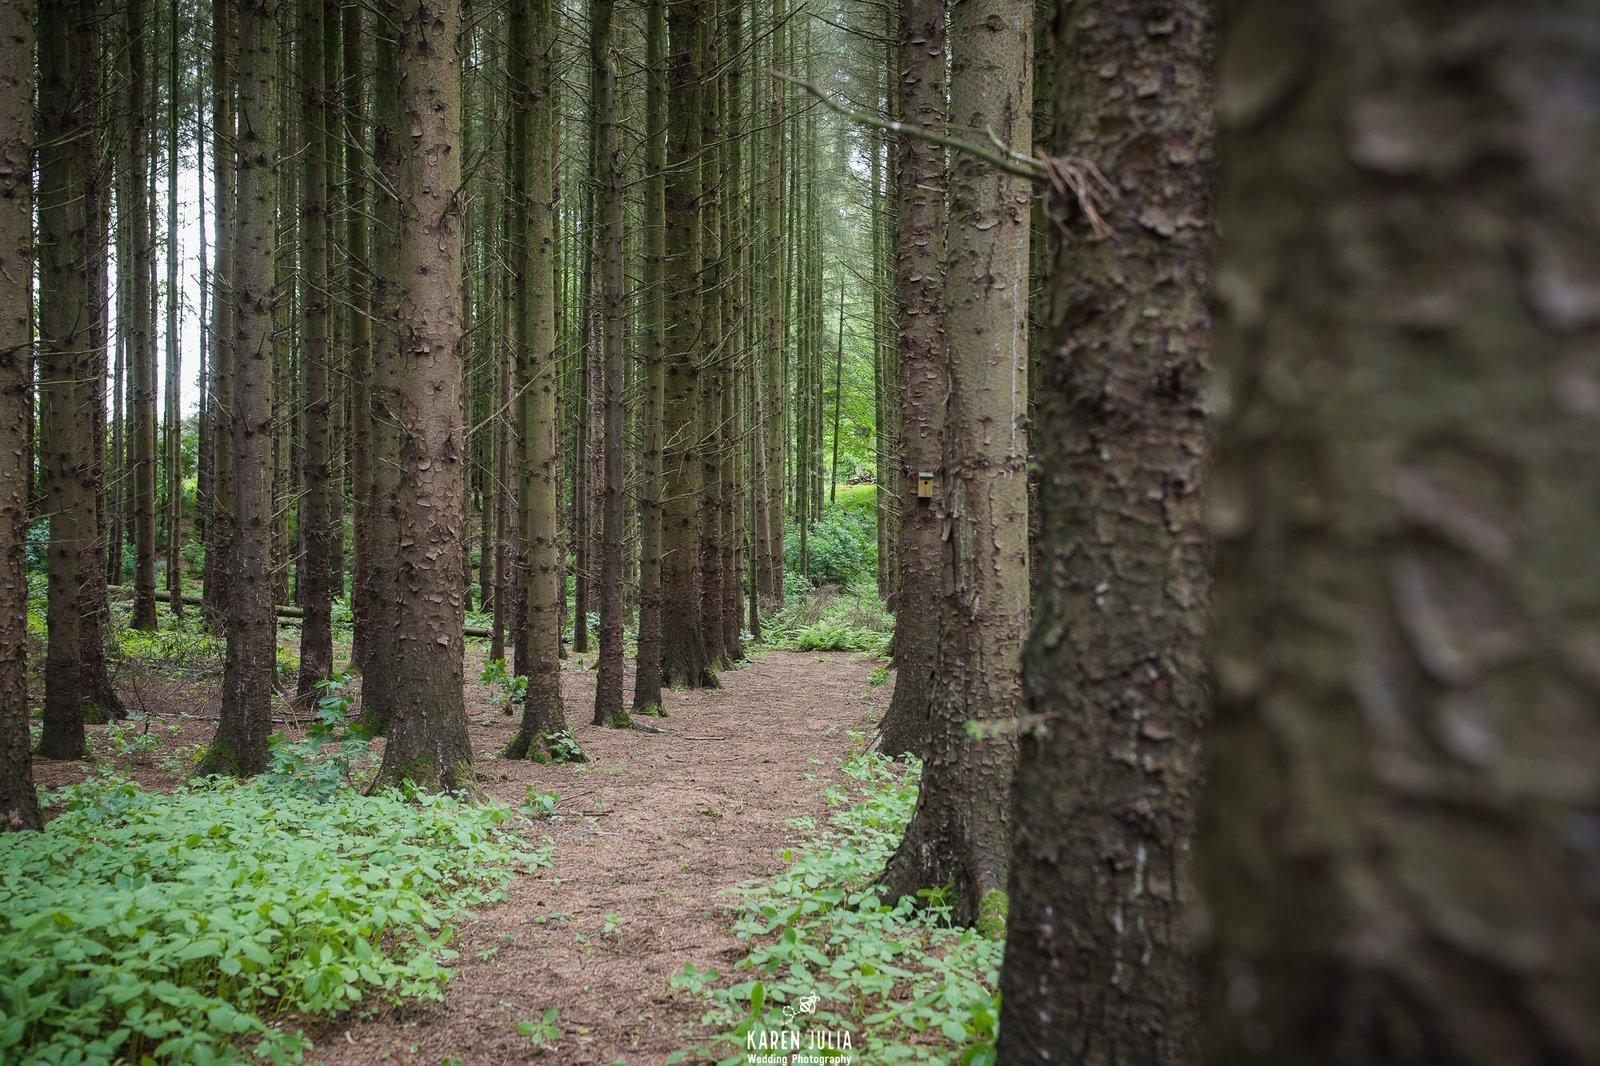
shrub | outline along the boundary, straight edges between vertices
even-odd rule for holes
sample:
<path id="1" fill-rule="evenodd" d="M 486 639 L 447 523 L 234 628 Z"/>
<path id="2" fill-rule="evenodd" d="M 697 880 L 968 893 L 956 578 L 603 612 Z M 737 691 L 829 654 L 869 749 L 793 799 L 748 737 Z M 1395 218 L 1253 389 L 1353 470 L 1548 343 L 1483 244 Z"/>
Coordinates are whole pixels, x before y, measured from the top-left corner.
<path id="1" fill-rule="evenodd" d="M 108 657 L 114 663 L 135 663 L 155 674 L 179 680 L 193 680 L 221 674 L 224 644 L 207 629 L 200 611 L 190 609 L 179 619 L 162 612 L 158 630 L 142 631 L 125 626 L 114 627 Z"/>
<path id="2" fill-rule="evenodd" d="M 846 587 L 876 577 L 877 565 L 876 485 L 842 487 L 837 500 L 824 505 L 822 516 L 810 525 L 808 533 L 807 558 L 808 565 L 803 575 L 813 586 L 831 583 Z M 802 573 L 799 563 L 799 526 L 791 526 L 785 533 L 785 572 Z"/>
<path id="3" fill-rule="evenodd" d="M 308 792 L 215 777 L 169 794 L 149 793 L 123 778 L 95 778 L 52 797 L 65 808 L 42 832 L 0 835 L 0 1000 L 0 1061 L 27 1063 L 141 1061 L 202 1063 L 236 1061 L 246 1051 L 273 1063 L 295 1062 L 306 1042 L 285 1015 L 331 1015 L 409 998 L 438 999 L 447 976 L 449 920 L 468 906 L 498 897 L 514 863 L 548 863 L 548 853 L 529 853 L 513 832 L 505 808 L 462 806 L 449 797 L 339 794 L 320 799 Z"/>
<path id="4" fill-rule="evenodd" d="M 877 595 L 875 586 L 870 579 L 841 594 L 829 585 L 804 596 L 789 598 L 783 607 L 764 621 L 764 637 L 771 646 L 794 651 L 854 651 L 884 653 L 893 631 L 893 619 Z"/>

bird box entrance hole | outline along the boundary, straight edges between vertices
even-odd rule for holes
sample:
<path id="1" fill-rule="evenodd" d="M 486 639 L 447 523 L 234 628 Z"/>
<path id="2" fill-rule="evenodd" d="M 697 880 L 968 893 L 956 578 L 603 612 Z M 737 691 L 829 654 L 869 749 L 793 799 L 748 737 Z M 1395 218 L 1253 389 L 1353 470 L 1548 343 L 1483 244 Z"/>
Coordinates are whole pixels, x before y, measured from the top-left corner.
<path id="1" fill-rule="evenodd" d="M 931 501 L 934 489 L 934 474 L 930 472 L 919 472 L 917 479 L 917 497 L 919 501 Z"/>

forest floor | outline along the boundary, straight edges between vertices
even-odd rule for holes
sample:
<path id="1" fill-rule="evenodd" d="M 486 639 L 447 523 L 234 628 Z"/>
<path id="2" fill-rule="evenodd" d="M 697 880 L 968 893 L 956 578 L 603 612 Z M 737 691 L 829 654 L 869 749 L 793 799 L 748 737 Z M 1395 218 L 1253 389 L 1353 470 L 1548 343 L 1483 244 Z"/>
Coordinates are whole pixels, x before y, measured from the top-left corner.
<path id="1" fill-rule="evenodd" d="M 557 817 L 537 826 L 554 844 L 553 865 L 512 880 L 505 901 L 460 922 L 453 948 L 461 953 L 443 1002 L 408 1005 L 309 1029 L 316 1046 L 305 1061 L 323 1066 L 381 1063 L 471 1066 L 527 1062 L 643 1066 L 696 1043 L 704 999 L 672 992 L 668 980 L 689 962 L 699 969 L 727 968 L 744 956 L 747 947 L 730 933 L 725 890 L 780 869 L 782 848 L 796 837 L 789 819 L 824 816 L 823 790 L 843 780 L 837 762 L 884 711 L 893 686 L 870 684 L 878 659 L 857 653 L 765 651 L 723 677 L 718 690 L 670 693 L 667 719 L 648 719 L 660 733 L 590 726 L 595 676 L 591 656 L 571 659 L 562 677 L 568 720 L 590 760 L 587 764 L 541 764 L 497 758 L 517 727 L 475 679 L 466 685 L 473 744 L 487 796 L 517 808 L 532 790 L 559 794 Z M 177 761 L 160 753 L 202 746 L 215 728 L 215 680 L 118 679 L 132 710 L 143 709 L 160 744 L 129 759 L 130 734 L 116 726 L 92 726 L 91 748 L 126 774 L 153 788 L 172 783 Z M 36 780 L 50 787 L 74 783 L 90 772 L 84 763 L 35 761 Z M 537 1045 L 517 1025 L 539 1021 L 554 1007 L 559 1035 Z M 466 677 L 476 679 L 484 661 L 483 641 L 469 641 Z M 292 646 L 295 630 L 284 630 L 284 645 Z"/>

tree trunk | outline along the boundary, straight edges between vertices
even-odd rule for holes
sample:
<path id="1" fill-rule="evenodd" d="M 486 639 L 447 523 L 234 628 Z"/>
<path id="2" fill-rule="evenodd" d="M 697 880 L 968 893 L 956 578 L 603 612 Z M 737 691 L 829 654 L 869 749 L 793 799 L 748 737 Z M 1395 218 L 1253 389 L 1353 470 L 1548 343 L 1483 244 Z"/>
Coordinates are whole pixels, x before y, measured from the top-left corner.
<path id="1" fill-rule="evenodd" d="M 519 408 L 519 534 L 522 539 L 525 635 L 518 644 L 526 650 L 526 660 L 516 662 L 517 673 L 527 678 L 521 728 L 505 754 L 513 759 L 548 756 L 547 736 L 567 729 L 560 687 L 561 613 L 565 593 L 557 508 L 560 482 L 556 308 L 552 249 L 556 241 L 554 176 L 557 165 L 554 140 L 556 113 L 555 29 L 553 0 L 512 0 L 512 54 L 524 57 L 512 86 L 516 127 L 515 167 L 525 194 L 512 205 L 521 218 L 515 224 L 528 236 L 516 259 L 517 308 L 514 325 L 522 396 Z"/>
<path id="2" fill-rule="evenodd" d="M 903 485 L 900 564 L 894 635 L 895 688 L 889 708 L 879 725 L 881 752 L 893 756 L 920 753 L 925 741 L 938 636 L 941 569 L 942 498 L 941 443 L 947 381 L 944 339 L 943 196 L 946 180 L 943 149 L 925 140 L 902 135 L 893 146 L 900 156 L 895 190 L 896 291 L 900 357 L 900 404 L 891 417 L 899 418 L 899 461 Z M 900 114 L 906 122 L 934 132 L 943 131 L 945 116 L 946 0 L 903 0 L 900 10 Z M 932 475 L 931 496 L 921 498 L 915 490 L 920 473 Z"/>
<path id="3" fill-rule="evenodd" d="M 210 514 L 205 531 L 205 614 L 214 630 L 226 616 L 230 583 L 234 492 L 232 426 L 234 391 L 234 314 L 237 303 L 233 281 L 235 188 L 235 87 L 233 67 L 233 3 L 214 4 L 212 34 L 212 142 L 215 240 L 212 270 L 211 377 L 212 432 L 210 439 L 212 459 Z"/>
<path id="4" fill-rule="evenodd" d="M 373 431 L 371 389 L 372 359 L 372 281 L 369 251 L 368 202 L 364 140 L 367 117 L 363 91 L 362 7 L 353 4 L 343 7 L 342 136 L 345 172 L 345 251 L 347 267 L 346 312 L 349 318 L 351 503 L 353 561 L 351 587 L 352 627 L 352 662 L 363 668 L 370 637 L 371 583 L 370 573 L 373 476 Z"/>
<path id="5" fill-rule="evenodd" d="M 701 180 L 700 169 L 703 49 L 700 5 L 692 0 L 669 0 L 668 169 L 665 193 L 667 278 L 664 286 L 667 310 L 664 386 L 664 504 L 661 575 L 664 684 L 694 688 L 715 684 L 702 631 L 699 539 L 701 498 L 698 448 L 701 432 L 698 400 L 702 302 L 698 289 L 701 265 Z"/>
<path id="6" fill-rule="evenodd" d="M 235 494 L 223 686 L 218 731 L 200 766 L 207 772 L 249 775 L 266 768 L 276 665 L 276 627 L 270 562 L 274 501 L 272 492 L 273 404 L 273 302 L 275 285 L 276 129 L 273 88 L 278 34 L 276 0 L 247 0 L 237 8 L 241 18 L 238 45 L 238 205 L 234 270 L 234 342 L 236 393 L 232 407 L 231 431 Z"/>
<path id="7" fill-rule="evenodd" d="M 100 722 L 121 708 L 98 706 L 100 691 L 109 687 L 102 658 L 83 649 L 87 580 L 98 575 L 97 478 L 92 430 L 97 364 L 93 350 L 93 268 L 102 263 L 94 236 L 98 221 L 97 169 L 98 67 L 97 13 L 82 1 L 44 4 L 38 24 L 39 72 L 39 266 L 39 436 L 37 441 L 44 508 L 49 517 L 47 639 L 41 754 L 51 758 L 83 757 L 86 717 Z M 98 684 L 89 677 L 91 663 L 98 668 Z"/>
<path id="8" fill-rule="evenodd" d="M 401 17 L 398 0 L 380 0 L 374 20 L 373 201 L 371 293 L 373 333 L 370 349 L 371 372 L 369 389 L 371 449 L 368 525 L 369 549 L 365 571 L 367 606 L 362 635 L 362 722 L 375 731 L 387 730 L 396 697 L 397 665 L 392 659 L 397 646 L 392 636 L 397 598 L 399 460 L 401 444 L 398 426 L 396 359 L 392 354 L 400 345 L 399 205 L 392 182 L 407 143 L 405 117 L 399 109 L 400 72 L 395 31 Z"/>
<path id="9" fill-rule="evenodd" d="M 601 244 L 604 269 L 600 277 L 604 318 L 602 383 L 604 433 L 602 535 L 600 570 L 600 624 L 594 725 L 624 723 L 623 572 L 624 474 L 623 408 L 624 362 L 624 203 L 622 165 L 611 38 L 612 0 L 592 0 L 590 18 L 592 127 L 600 132 L 596 201 L 600 207 L 597 237 Z"/>
<path id="10" fill-rule="evenodd" d="M 722 140 L 719 7 L 724 0 L 703 1 L 700 28 L 702 70 L 707 78 L 701 87 L 700 224 L 702 254 L 700 279 L 701 323 L 699 346 L 700 378 L 698 383 L 699 431 L 696 452 L 700 465 L 699 521 L 700 627 L 708 667 L 713 670 L 725 665 L 721 555 L 723 510 L 722 501 L 722 397 L 726 388 L 728 362 L 722 307 L 726 277 L 720 220 L 725 196 L 721 155 Z"/>
<path id="11" fill-rule="evenodd" d="M 953 917 L 998 936 L 1009 849 L 1008 791 L 1015 747 L 1012 729 L 1020 702 L 1019 662 L 1028 614 L 1026 510 L 1026 395 L 1027 347 L 1024 287 L 1030 190 L 1020 180 L 970 156 L 957 154 L 951 171 L 945 320 L 950 381 L 944 428 L 943 537 L 939 638 L 923 777 L 916 811 L 883 879 L 891 897 L 934 886 L 953 885 Z M 1017 152 L 1030 146 L 1032 0 L 967 0 L 952 10 L 951 121 L 969 129 L 986 130 Z"/>
<path id="12" fill-rule="evenodd" d="M 146 25 L 144 0 L 126 0 L 125 15 L 130 78 L 127 89 L 132 172 L 129 199 L 132 248 L 130 309 L 132 320 L 129 336 L 129 426 L 132 527 L 135 555 L 132 627 L 141 630 L 157 629 L 154 559 L 156 534 L 155 371 L 151 281 L 153 254 L 149 194 L 151 188 Z"/>
<path id="13" fill-rule="evenodd" d="M 1025 718 L 1015 779 L 1010 936 L 1003 978 L 1001 1054 L 1027 1061 L 1071 1045 L 1083 1063 L 1196 1062 L 1199 1058 L 1190 866 L 1209 706 L 1205 675 L 1210 593 L 1209 553 L 1202 494 L 1209 447 L 1203 396 L 1211 327 L 1208 305 L 1213 208 L 1212 9 L 1207 0 L 1168 4 L 1155 22 L 1143 0 L 1110 0 L 1096 17 L 1057 20 L 1057 157 L 1090 161 L 1116 178 L 1120 200 L 1106 212 L 1111 235 L 1098 235 L 1060 186 L 1046 213 L 1070 226 L 1052 273 L 1052 335 L 1039 395 L 1042 527 L 1039 616 L 1024 658 Z M 1126 81 L 1107 82 L 1099 72 L 1114 66 Z M 1151 92 L 1128 93 L 1125 84 L 1151 86 Z"/>
<path id="14" fill-rule="evenodd" d="M 394 628 L 377 639 L 391 641 L 396 680 L 386 750 L 377 781 L 397 785 L 406 780 L 429 789 L 460 791 L 472 789 L 471 753 L 463 698 L 465 523 L 460 262 L 461 93 L 459 0 L 404 0 L 399 21 L 400 111 L 412 135 L 397 172 L 387 175 L 399 199 L 399 345 L 383 357 L 393 359 L 399 437 L 398 549 Z"/>
<path id="15" fill-rule="evenodd" d="M 299 215 L 302 344 L 300 354 L 304 440 L 301 457 L 303 486 L 299 510 L 299 532 L 304 551 L 303 582 L 297 584 L 297 601 L 305 613 L 301 633 L 297 699 L 308 704 L 316 698 L 318 685 L 333 673 L 331 617 L 333 593 L 332 580 L 335 514 L 332 487 L 332 420 L 330 326 L 329 217 L 327 199 L 326 85 L 324 63 L 324 4 L 319 0 L 299 0 L 296 58 L 301 137 Z"/>
<path id="16" fill-rule="evenodd" d="M 763 523 L 765 567 L 760 571 L 761 594 L 774 604 L 782 604 L 783 594 L 786 429 L 784 415 L 787 333 L 784 319 L 786 250 L 782 200 L 786 120 L 784 112 L 785 82 L 770 76 L 770 110 L 767 135 L 765 201 L 769 267 L 766 272 L 766 359 L 762 415 L 765 429 L 766 489 L 761 505 L 765 512 Z M 788 57 L 781 45 L 788 30 L 785 0 L 773 0 L 772 70 L 784 70 Z"/>
<path id="17" fill-rule="evenodd" d="M 176 617 L 182 616 L 182 527 L 183 521 L 182 426 L 180 399 L 181 377 L 177 223 L 178 211 L 178 177 L 181 167 L 178 156 L 179 95 L 178 57 L 182 34 L 177 0 L 168 0 L 167 85 L 167 210 L 165 252 L 166 274 L 165 315 L 164 451 L 166 508 L 166 587 L 169 611 Z"/>
<path id="18" fill-rule="evenodd" d="M 662 589 L 661 582 L 663 443 L 662 418 L 665 329 L 662 288 L 665 278 L 665 181 L 667 106 L 664 61 L 667 31 L 667 0 L 649 0 L 646 40 L 647 98 L 643 224 L 646 246 L 646 284 L 642 299 L 642 328 L 645 346 L 642 481 L 639 491 L 641 539 L 640 586 L 635 684 L 632 702 L 634 713 L 655 714 L 662 710 Z"/>
<path id="19" fill-rule="evenodd" d="M 1237 1063 L 1514 1066 L 1600 1062 L 1600 917 L 1594 896 L 1597 697 L 1596 623 L 1600 616 L 1596 505 L 1600 242 L 1593 163 L 1600 155 L 1600 9 L 1552 0 L 1455 5 L 1327 1 L 1296 7 L 1242 2 L 1224 22 L 1219 79 L 1223 320 L 1217 333 L 1221 413 L 1211 511 L 1216 539 L 1216 716 L 1199 866 L 1209 909 L 1204 1008 L 1211 1061 Z"/>
<path id="20" fill-rule="evenodd" d="M 0 289 L 0 471 L 0 831 L 42 828 L 42 820 L 32 779 L 26 664 L 27 591 L 25 542 L 31 462 L 27 436 L 32 419 L 29 409 L 33 334 L 31 289 L 34 253 L 31 192 L 34 103 L 33 67 L 34 13 L 29 0 L 0 5 L 0 275 L 13 281 Z"/>

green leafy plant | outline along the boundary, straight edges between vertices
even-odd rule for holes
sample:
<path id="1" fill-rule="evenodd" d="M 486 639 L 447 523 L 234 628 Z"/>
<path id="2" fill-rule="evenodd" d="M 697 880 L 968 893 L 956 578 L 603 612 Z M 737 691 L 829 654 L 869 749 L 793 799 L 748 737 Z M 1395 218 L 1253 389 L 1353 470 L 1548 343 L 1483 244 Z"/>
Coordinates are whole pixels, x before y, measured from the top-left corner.
<path id="1" fill-rule="evenodd" d="M 261 778 L 266 785 L 300 793 L 320 801 L 329 801 L 342 787 L 353 785 L 358 774 L 371 766 L 370 735 L 366 728 L 351 720 L 352 697 L 349 692 L 349 674 L 340 673 L 318 684 L 322 694 L 318 699 L 316 717 L 301 740 L 289 742 L 281 732 L 269 738 L 270 756 L 268 768 Z"/>
<path id="2" fill-rule="evenodd" d="M 530 818 L 549 818 L 554 816 L 559 802 L 559 795 L 553 792 L 542 792 L 536 791 L 534 786 L 529 783 L 525 802 L 518 812 Z"/>
<path id="3" fill-rule="evenodd" d="M 144 712 L 129 712 L 125 719 L 110 723 L 104 734 L 104 741 L 112 757 L 136 764 L 146 764 L 159 746 L 160 736 L 150 734 L 151 719 Z"/>
<path id="4" fill-rule="evenodd" d="M 875 582 L 863 582 L 842 593 L 831 587 L 817 589 L 802 597 L 792 597 L 765 622 L 764 635 L 771 646 L 791 651 L 855 651 L 881 654 L 886 650 L 893 631 L 893 619 L 878 597 Z"/>
<path id="5" fill-rule="evenodd" d="M 547 735 L 547 745 L 552 761 L 559 762 L 581 763 L 587 761 L 587 757 L 580 744 L 569 730 L 561 730 Z"/>
<path id="6" fill-rule="evenodd" d="M 558 1024 L 559 1008 L 553 1007 L 546 1010 L 540 1021 L 524 1020 L 517 1023 L 516 1030 L 519 1034 L 528 1037 L 534 1047 L 545 1047 L 559 1040 L 563 1034 Z"/>
<path id="7" fill-rule="evenodd" d="M 222 643 L 206 628 L 199 611 L 188 611 L 180 618 L 162 617 L 161 628 L 151 631 L 139 631 L 126 626 L 112 627 L 107 659 L 115 666 L 135 666 L 156 675 L 175 680 L 199 680 L 219 675 L 222 668 Z"/>
<path id="8" fill-rule="evenodd" d="M 895 901 L 881 899 L 873 883 L 899 841 L 915 807 L 920 767 L 857 751 L 845 759 L 841 768 L 856 783 L 852 793 L 836 787 L 823 793 L 832 811 L 823 827 L 805 818 L 792 823 L 801 835 L 801 844 L 781 854 L 790 865 L 771 879 L 736 890 L 733 930 L 749 947 L 739 965 L 751 978 L 727 985 L 719 974 L 687 967 L 670 982 L 675 989 L 706 1001 L 703 1023 L 717 1032 L 708 1042 L 678 1053 L 668 1062 L 707 1059 L 729 1065 L 744 1062 L 744 1034 L 753 1028 L 783 1028 L 787 1017 L 768 1017 L 786 1006 L 811 1006 L 805 1026 L 851 1031 L 859 1047 L 870 1046 L 872 1063 L 959 1062 L 966 1066 L 992 1065 L 1002 943 L 952 924 L 944 893 L 936 889 Z"/>
<path id="9" fill-rule="evenodd" d="M 479 681 L 491 689 L 490 700 L 500 707 L 504 715 L 511 716 L 515 708 L 521 706 L 526 697 L 528 682 L 526 676 L 511 676 L 503 659 L 493 659 L 488 661 L 480 674 Z"/>
<path id="10" fill-rule="evenodd" d="M 513 831 L 512 813 L 503 808 L 463 806 L 449 797 L 420 795 L 411 803 L 392 791 L 367 797 L 344 789 L 326 800 L 262 780 L 207 779 L 166 794 L 145 792 L 129 780 L 99 776 L 48 797 L 58 812 L 43 831 L 0 838 L 0 884 L 6 885 L 7 905 L 0 913 L 0 1061 L 214 1063 L 252 1057 L 276 1064 L 296 1061 L 306 1042 L 288 1018 L 342 1013 L 415 998 L 438 999 L 449 974 L 451 920 L 468 907 L 499 898 L 513 867 L 549 863 L 548 851 L 530 851 Z"/>
<path id="11" fill-rule="evenodd" d="M 821 517 L 812 522 L 807 532 L 807 567 L 803 572 L 800 566 L 799 527 L 793 525 L 785 531 L 785 572 L 801 575 L 814 586 L 832 584 L 844 587 L 875 577 L 877 568 L 877 543 L 876 486 L 860 486 L 841 491 L 837 499 L 824 505 Z"/>

